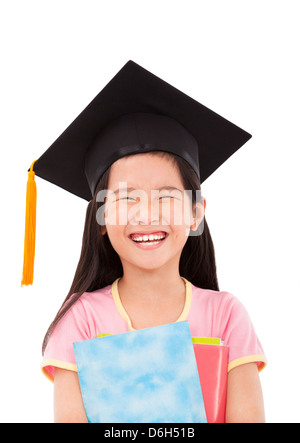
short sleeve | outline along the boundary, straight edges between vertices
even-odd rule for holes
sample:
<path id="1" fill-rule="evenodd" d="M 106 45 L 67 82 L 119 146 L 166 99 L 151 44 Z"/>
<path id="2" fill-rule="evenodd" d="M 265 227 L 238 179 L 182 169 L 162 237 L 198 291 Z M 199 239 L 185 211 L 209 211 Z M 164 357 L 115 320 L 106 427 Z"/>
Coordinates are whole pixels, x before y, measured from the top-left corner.
<path id="1" fill-rule="evenodd" d="M 256 362 L 256 363 L 260 372 L 266 365 L 267 361 L 262 346 L 257 336 L 248 313 L 242 303 L 235 297 L 231 295 L 230 299 L 226 306 L 223 318 L 224 319 L 222 337 L 224 341 L 224 344 L 229 346 L 229 362 L 228 371 L 240 365 L 252 362 Z"/>
<path id="2" fill-rule="evenodd" d="M 86 315 L 82 304 L 79 298 L 56 325 L 51 335 L 47 345 L 41 367 L 44 374 L 52 381 L 54 380 L 54 375 L 56 367 L 73 371 L 77 371 L 75 356 L 73 348 L 73 344 L 74 342 L 86 340 L 90 338 L 90 334 Z"/>

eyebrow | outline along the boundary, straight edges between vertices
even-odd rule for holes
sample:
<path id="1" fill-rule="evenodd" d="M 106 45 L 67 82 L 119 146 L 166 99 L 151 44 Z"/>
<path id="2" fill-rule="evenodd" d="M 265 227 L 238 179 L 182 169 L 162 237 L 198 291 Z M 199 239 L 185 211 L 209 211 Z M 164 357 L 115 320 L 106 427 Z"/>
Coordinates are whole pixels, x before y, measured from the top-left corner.
<path id="1" fill-rule="evenodd" d="M 162 191 L 160 190 L 176 190 L 181 192 L 183 191 L 175 187 L 171 186 L 164 186 L 162 187 L 154 190 Z M 128 191 L 128 192 L 136 190 L 136 189 L 132 187 L 128 187 L 126 188 L 122 188 L 115 191 L 113 191 L 117 196 L 119 193 L 120 192 Z"/>

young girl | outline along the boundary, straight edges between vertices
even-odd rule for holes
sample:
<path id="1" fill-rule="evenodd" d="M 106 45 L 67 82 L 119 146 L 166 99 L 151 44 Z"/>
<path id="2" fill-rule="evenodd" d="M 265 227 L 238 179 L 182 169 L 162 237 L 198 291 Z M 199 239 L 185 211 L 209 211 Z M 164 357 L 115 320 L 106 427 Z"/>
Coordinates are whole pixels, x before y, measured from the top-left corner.
<path id="1" fill-rule="evenodd" d="M 186 236 L 186 225 L 174 225 L 175 211 L 183 206 L 166 192 L 160 196 L 159 214 L 150 219 L 150 208 L 146 219 L 141 217 L 142 210 L 136 212 L 135 220 L 130 219 L 126 225 L 108 225 L 102 229 L 96 222 L 97 205 L 95 197 L 89 204 L 84 233 L 81 257 L 69 295 L 76 293 L 71 302 L 57 317 L 51 329 L 56 325 L 46 349 L 43 366 L 49 375 L 54 374 L 55 402 L 55 421 L 86 421 L 71 343 L 97 337 L 100 332 L 114 334 L 188 319 L 192 336 L 204 336 L 221 337 L 230 348 L 227 413 L 227 421 L 264 421 L 263 403 L 257 368 L 264 360 L 263 353 L 246 312 L 237 299 L 227 292 L 219 292 L 213 245 L 204 216 L 206 201 L 199 207 L 198 218 L 190 227 L 193 231 L 204 220 L 204 230 L 201 236 Z M 130 155 L 116 161 L 100 180 L 97 192 L 102 189 L 117 190 L 120 182 L 127 182 L 129 187 L 147 192 L 171 186 L 181 191 L 201 189 L 194 173 L 185 161 L 166 153 L 151 153 Z M 158 244 L 150 247 L 136 243 L 132 240 L 132 233 L 140 236 L 166 233 L 167 237 Z M 128 193 L 114 203 L 118 217 L 126 204 L 129 214 L 130 208 L 137 202 Z M 163 224 L 162 216 L 164 199 L 170 200 L 170 224 Z M 65 310 L 67 312 L 58 323 Z"/>
<path id="2" fill-rule="evenodd" d="M 92 197 L 88 205 L 81 254 L 75 276 L 68 295 L 47 333 L 43 345 L 43 371 L 54 383 L 55 422 L 87 422 L 82 399 L 73 347 L 74 342 L 96 338 L 100 333 L 115 334 L 181 321 L 188 320 L 192 336 L 199 337 L 220 337 L 229 348 L 229 355 L 226 422 L 264 422 L 263 398 L 258 373 L 266 364 L 264 353 L 245 308 L 232 293 L 219 290 L 213 244 L 205 217 L 206 199 L 200 196 L 201 185 L 194 153 L 190 148 L 194 141 L 180 128 L 165 118 L 157 127 L 154 122 L 136 118 L 134 122 L 136 143 L 125 142 L 129 132 L 129 123 L 102 131 L 100 137 L 94 139 L 85 162 L 85 170 Z M 122 144 L 116 143 L 117 148 L 112 148 L 117 132 Z M 102 198 L 104 190 L 110 190 L 112 197 Z M 105 215 L 104 222 L 100 222 L 99 211 Z M 155 83 L 152 87 L 152 97 L 156 92 Z M 139 87 L 135 77 L 135 94 Z M 158 95 L 161 104 L 163 100 L 160 90 Z M 107 139 L 111 152 L 107 153 Z M 168 136 L 170 143 L 161 139 Z M 180 146 L 174 146 L 179 138 Z M 215 127 L 218 133 L 218 121 Z"/>

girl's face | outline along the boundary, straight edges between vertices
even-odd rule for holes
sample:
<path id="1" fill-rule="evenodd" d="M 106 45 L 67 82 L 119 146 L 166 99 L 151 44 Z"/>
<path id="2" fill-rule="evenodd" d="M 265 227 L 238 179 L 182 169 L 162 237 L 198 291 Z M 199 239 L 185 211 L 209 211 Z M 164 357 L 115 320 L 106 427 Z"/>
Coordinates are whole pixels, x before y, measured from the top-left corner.
<path id="1" fill-rule="evenodd" d="M 112 165 L 109 178 L 108 188 L 110 193 L 105 201 L 105 225 L 102 229 L 103 234 L 107 233 L 112 246 L 119 256 L 124 270 L 127 264 L 149 270 L 162 267 L 172 262 L 178 266 L 182 250 L 188 238 L 190 229 L 196 229 L 203 218 L 206 204 L 198 206 L 197 214 L 193 213 L 190 200 L 185 192 L 178 168 L 169 159 L 149 153 L 128 156 L 120 159 Z M 193 219 L 193 215 L 197 215 L 197 220 Z"/>

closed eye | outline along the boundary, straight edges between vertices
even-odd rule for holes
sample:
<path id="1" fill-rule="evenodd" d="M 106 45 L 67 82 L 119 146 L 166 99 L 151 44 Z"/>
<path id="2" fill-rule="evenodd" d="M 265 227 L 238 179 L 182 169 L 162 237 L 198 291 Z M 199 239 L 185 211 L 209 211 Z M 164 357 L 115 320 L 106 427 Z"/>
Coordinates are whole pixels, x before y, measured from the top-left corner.
<path id="1" fill-rule="evenodd" d="M 176 200 L 180 200 L 182 199 L 172 196 L 161 196 L 160 199 L 171 199 Z"/>

